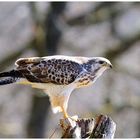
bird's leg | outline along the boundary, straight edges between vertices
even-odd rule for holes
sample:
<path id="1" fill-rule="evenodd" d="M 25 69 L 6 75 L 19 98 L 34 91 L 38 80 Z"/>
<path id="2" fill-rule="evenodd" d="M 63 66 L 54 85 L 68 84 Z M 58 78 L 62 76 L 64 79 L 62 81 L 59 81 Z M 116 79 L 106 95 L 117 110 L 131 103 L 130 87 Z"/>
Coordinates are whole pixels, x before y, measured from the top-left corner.
<path id="1" fill-rule="evenodd" d="M 64 115 L 64 118 L 67 119 L 69 118 L 70 119 L 73 121 L 77 121 L 77 118 L 79 118 L 74 116 L 74 117 L 69 116 L 67 112 L 68 101 L 71 91 L 68 95 L 67 93 L 64 99 L 64 101 L 61 105 L 61 108 Z"/>
<path id="2" fill-rule="evenodd" d="M 62 111 L 64 116 L 64 119 L 68 119 L 69 118 L 73 121 L 77 121 L 78 117 L 79 116 L 72 116 L 72 117 L 68 115 L 67 111 L 63 108 L 65 107 L 62 107 Z"/>
<path id="3" fill-rule="evenodd" d="M 63 114 L 65 119 L 69 118 L 69 116 L 65 108 L 64 110 L 64 107 L 61 107 L 62 109 Z"/>

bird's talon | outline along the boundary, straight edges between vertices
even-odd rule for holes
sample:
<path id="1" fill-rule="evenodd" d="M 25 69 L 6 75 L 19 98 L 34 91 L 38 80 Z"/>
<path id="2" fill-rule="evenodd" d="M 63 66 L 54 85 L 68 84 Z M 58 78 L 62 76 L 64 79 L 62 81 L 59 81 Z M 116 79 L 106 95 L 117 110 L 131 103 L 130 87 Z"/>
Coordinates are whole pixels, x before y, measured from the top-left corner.
<path id="1" fill-rule="evenodd" d="M 69 117 L 72 121 L 77 121 L 78 120 L 78 116 L 77 115 Z"/>

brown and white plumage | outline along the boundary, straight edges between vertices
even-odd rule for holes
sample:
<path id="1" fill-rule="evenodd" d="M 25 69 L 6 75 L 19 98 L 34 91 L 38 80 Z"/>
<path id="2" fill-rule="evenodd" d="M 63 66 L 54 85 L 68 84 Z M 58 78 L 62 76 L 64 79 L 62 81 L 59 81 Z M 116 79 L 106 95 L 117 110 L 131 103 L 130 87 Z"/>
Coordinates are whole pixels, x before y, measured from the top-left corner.
<path id="1" fill-rule="evenodd" d="M 112 66 L 109 60 L 106 59 L 101 57 L 90 57 L 92 58 L 84 57 L 74 57 L 57 55 L 57 56 L 40 57 L 24 58 L 18 59 L 15 63 L 17 67 L 13 70 L 9 72 L 5 72 L 0 74 L 0 77 L 10 77 L 13 79 L 6 79 L 8 80 L 7 84 L 12 83 L 11 81 L 21 84 L 28 84 L 35 88 L 43 89 L 49 96 L 53 111 L 54 112 L 63 112 L 65 117 L 67 117 L 68 116 L 66 110 L 67 110 L 67 106 L 70 94 L 74 89 L 90 85 L 95 82 L 98 77 L 108 68 Z M 4 85 L 2 84 L 7 82 L 3 80 L 3 82 L 0 82 L 0 85 Z"/>
<path id="2" fill-rule="evenodd" d="M 32 58 L 22 58 L 16 61 L 17 69 L 19 71 L 30 81 L 32 82 L 49 83 L 54 83 L 60 85 L 67 85 L 73 82 L 76 78 L 81 72 L 83 69 L 81 65 L 78 62 L 67 59 L 63 57 L 57 56 L 53 57 L 46 57 L 40 58 L 36 57 Z"/>

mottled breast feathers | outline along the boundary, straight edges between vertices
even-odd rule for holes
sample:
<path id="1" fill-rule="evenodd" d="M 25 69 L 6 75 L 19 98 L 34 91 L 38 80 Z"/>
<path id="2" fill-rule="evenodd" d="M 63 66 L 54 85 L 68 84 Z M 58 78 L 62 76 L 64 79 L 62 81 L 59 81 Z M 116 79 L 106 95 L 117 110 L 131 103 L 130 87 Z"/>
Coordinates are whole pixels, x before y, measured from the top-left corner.
<path id="1" fill-rule="evenodd" d="M 17 60 L 16 64 L 17 66 L 17 70 L 22 73 L 23 77 L 25 77 L 28 81 L 32 82 L 49 83 L 53 83 L 61 85 L 66 85 L 72 83 L 74 80 L 75 82 L 76 77 L 83 71 L 83 67 L 78 63 L 74 61 L 71 60 L 61 59 L 50 58 L 52 59 L 37 57 L 36 57 L 34 58 L 25 58 Z"/>

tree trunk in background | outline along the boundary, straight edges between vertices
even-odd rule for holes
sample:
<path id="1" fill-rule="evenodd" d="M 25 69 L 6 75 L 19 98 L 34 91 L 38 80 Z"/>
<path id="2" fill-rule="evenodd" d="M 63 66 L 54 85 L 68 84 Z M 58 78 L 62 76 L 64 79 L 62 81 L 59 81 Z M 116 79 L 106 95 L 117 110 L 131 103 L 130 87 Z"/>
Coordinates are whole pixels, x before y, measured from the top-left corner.
<path id="1" fill-rule="evenodd" d="M 61 15 L 62 15 L 64 11 L 66 6 L 66 2 L 52 2 L 51 4 L 51 8 L 49 13 L 48 14 L 46 21 L 46 47 L 48 54 L 49 55 L 53 55 L 57 53 L 57 48 L 59 47 L 57 47 L 62 34 L 62 30 L 61 25 L 62 25 L 61 20 Z"/>
<path id="2" fill-rule="evenodd" d="M 62 34 L 62 31 L 59 25 L 61 24 L 59 19 L 62 14 L 63 13 L 66 6 L 66 3 L 64 2 L 52 2 L 50 6 L 51 6 L 51 8 L 47 16 L 46 23 L 45 22 L 46 28 L 46 36 L 45 41 L 46 55 L 55 55 L 57 52 L 58 44 Z M 49 106 L 50 108 L 49 98 L 47 97 L 39 97 L 35 95 L 33 97 L 33 103 L 32 107 L 31 114 L 27 128 L 27 137 L 32 138 L 43 138 L 45 133 L 45 129 L 46 119 L 48 114 Z M 44 54 L 40 54 L 38 55 L 42 55 Z"/>

